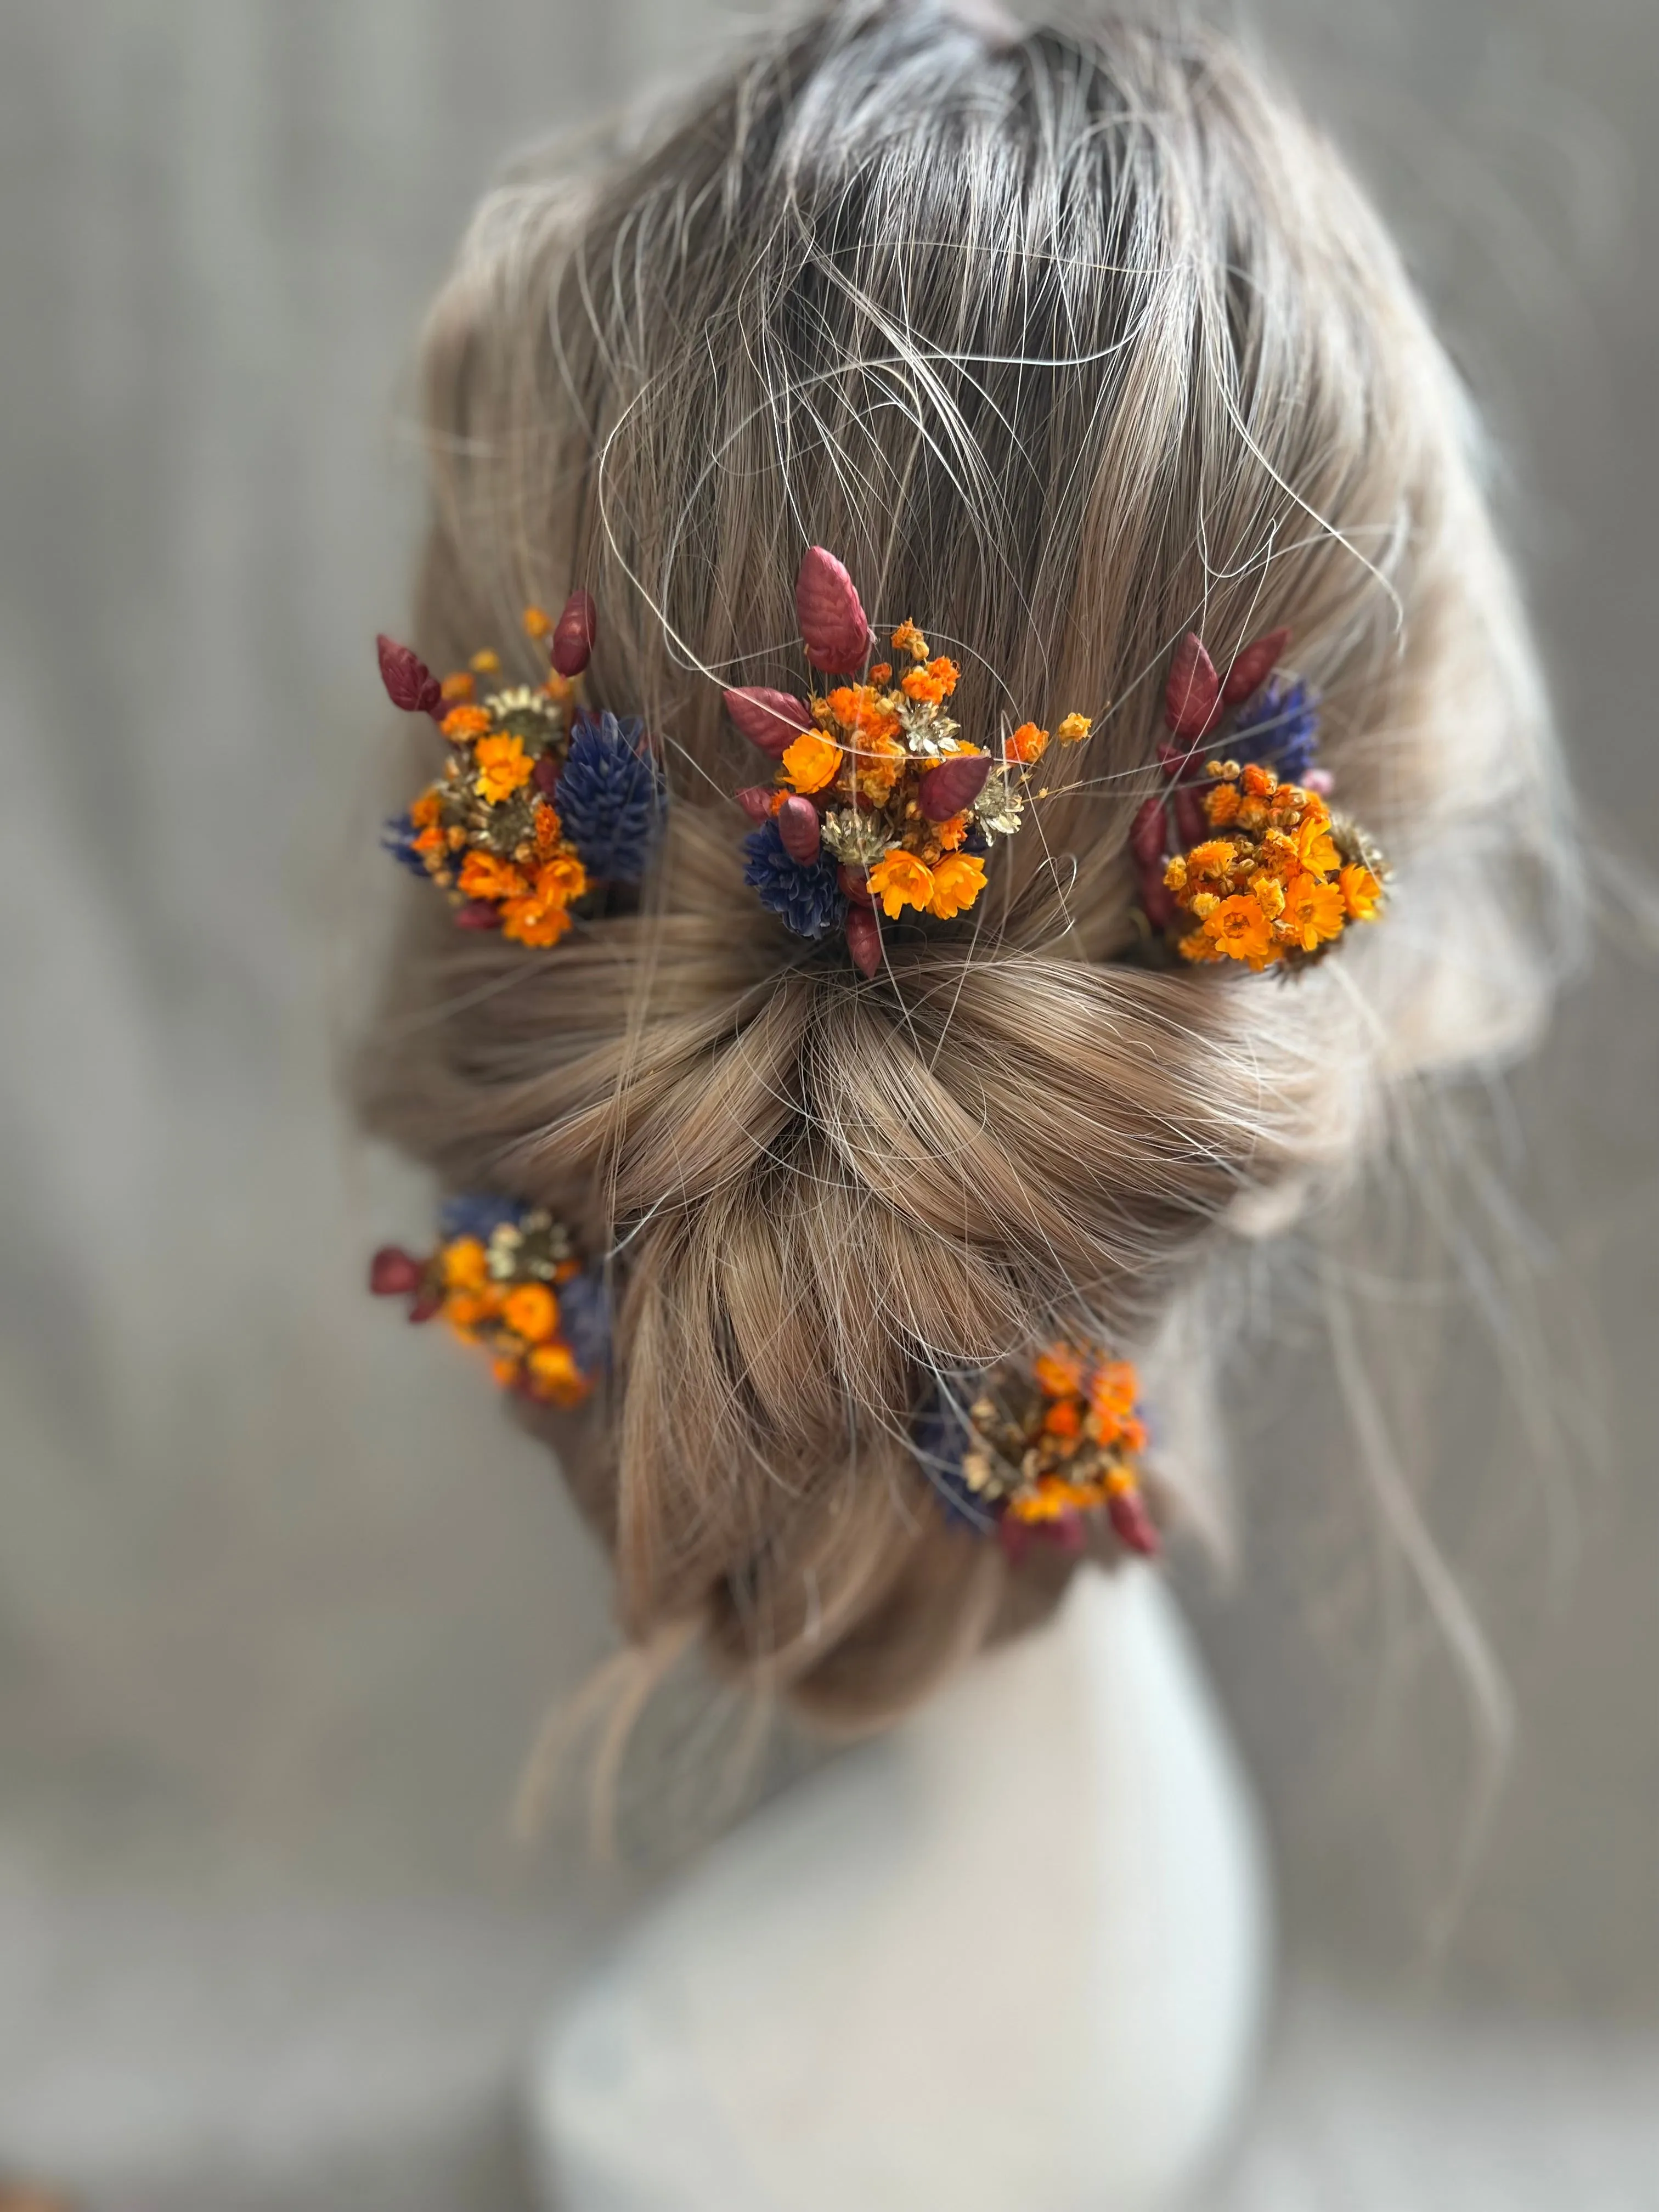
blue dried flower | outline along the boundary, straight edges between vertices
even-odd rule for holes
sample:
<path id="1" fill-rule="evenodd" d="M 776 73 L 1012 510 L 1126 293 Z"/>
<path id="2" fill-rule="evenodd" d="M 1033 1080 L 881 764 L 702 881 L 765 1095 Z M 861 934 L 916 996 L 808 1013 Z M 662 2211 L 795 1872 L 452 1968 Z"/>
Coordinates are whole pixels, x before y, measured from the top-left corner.
<path id="1" fill-rule="evenodd" d="M 643 874 L 662 819 L 666 794 L 659 765 L 644 742 L 643 725 L 637 717 L 621 720 L 608 711 L 598 715 L 584 714 L 576 718 L 555 799 L 564 834 L 575 847 L 587 872 L 593 879 L 637 882 Z"/>
<path id="2" fill-rule="evenodd" d="M 1319 711 L 1317 699 L 1302 681 L 1289 682 L 1275 677 L 1270 678 L 1241 708 L 1225 749 L 1231 756 L 1270 768 L 1285 781 L 1300 783 L 1315 762 L 1319 743 Z"/>
<path id="3" fill-rule="evenodd" d="M 611 1349 L 611 1317 L 610 1297 L 603 1275 L 592 1268 L 558 1286 L 559 1333 L 568 1345 L 580 1370 L 595 1377 L 609 1366 Z"/>
<path id="4" fill-rule="evenodd" d="M 971 1431 L 961 1407 L 940 1396 L 919 1418 L 913 1431 L 913 1445 L 919 1466 L 938 1497 L 947 1521 L 983 1534 L 994 1528 L 999 1516 L 987 1501 L 970 1488 L 963 1473 L 962 1464 Z"/>
<path id="5" fill-rule="evenodd" d="M 383 826 L 381 848 L 415 874 L 426 880 L 428 875 L 422 855 L 416 850 L 415 841 L 417 834 L 410 812 L 406 812 L 387 818 Z"/>
<path id="6" fill-rule="evenodd" d="M 487 1243 L 495 1229 L 505 1223 L 518 1225 L 527 1209 L 521 1202 L 490 1193 L 454 1194 L 442 1200 L 440 1215 L 441 1233 L 445 1242 L 471 1237 Z"/>
<path id="7" fill-rule="evenodd" d="M 838 883 L 836 863 L 823 850 L 814 861 L 804 864 L 794 860 L 785 849 L 775 820 L 769 820 L 744 839 L 744 882 L 757 892 L 763 906 L 778 916 L 793 933 L 806 938 L 816 938 L 845 921 L 848 901 Z"/>

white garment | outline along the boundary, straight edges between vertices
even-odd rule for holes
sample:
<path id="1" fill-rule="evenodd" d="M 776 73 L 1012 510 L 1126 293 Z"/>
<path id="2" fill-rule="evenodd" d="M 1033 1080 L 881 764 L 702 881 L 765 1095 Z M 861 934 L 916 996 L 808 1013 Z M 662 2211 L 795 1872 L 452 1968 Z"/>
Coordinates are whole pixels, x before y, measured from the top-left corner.
<path id="1" fill-rule="evenodd" d="M 551 2031 L 532 2081 L 532 2118 L 549 2205 L 562 2212 L 1150 2212 L 1189 2185 L 1230 2119 L 1254 2051 L 1266 1979 L 1267 1908 L 1255 1823 L 1175 1602 L 1157 1574 L 1133 1567 L 1115 1577 L 1081 1574 L 1051 1626 L 981 1661 L 899 1729 L 823 1771 L 734 1832 L 635 1927 Z"/>

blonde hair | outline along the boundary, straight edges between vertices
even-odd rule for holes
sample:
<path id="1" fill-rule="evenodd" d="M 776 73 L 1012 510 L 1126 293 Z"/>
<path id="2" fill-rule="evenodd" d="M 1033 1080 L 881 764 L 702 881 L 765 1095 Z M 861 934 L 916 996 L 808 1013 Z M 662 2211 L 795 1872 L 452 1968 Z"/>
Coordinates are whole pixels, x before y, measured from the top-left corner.
<path id="1" fill-rule="evenodd" d="M 434 502 L 416 642 L 440 665 L 514 633 L 520 607 L 586 584 L 602 611 L 593 696 L 660 734 L 674 786 L 670 836 L 641 911 L 599 919 L 546 955 L 411 915 L 365 1076 L 368 1118 L 457 1188 L 495 1187 L 555 1207 L 613 1255 L 620 1314 L 611 1402 L 568 1460 L 575 1492 L 614 1553 L 624 1629 L 642 1647 L 700 1637 L 721 1665 L 841 1729 L 887 1721 L 983 1642 L 1044 1613 L 1073 1565 L 1048 1549 L 1016 1565 L 942 1516 L 907 1442 L 929 1377 L 981 1367 L 1057 1329 L 1085 1326 L 1121 1351 L 1148 1346 L 1231 1224 L 1261 1228 L 1352 1170 L 1395 1101 L 1425 1073 L 1517 1048 L 1537 1028 L 1555 970 L 1554 901 L 1571 868 L 1530 645 L 1478 487 L 1468 410 L 1383 232 L 1329 146 L 1222 40 L 1118 22 L 1021 32 L 927 4 L 819 11 L 750 53 L 627 156 L 528 168 L 485 202 L 431 319 L 425 360 Z M 742 884 L 736 789 L 756 769 L 721 714 L 720 684 L 791 682 L 792 578 L 809 541 L 845 558 L 878 626 L 912 615 L 961 664 L 963 726 L 1081 708 L 1098 723 L 995 870 L 973 929 L 895 951 L 876 981 L 781 933 Z M 1140 966 L 1127 829 L 1148 789 L 1170 651 L 1194 626 L 1220 657 L 1279 623 L 1323 700 L 1324 762 L 1397 868 L 1389 920 L 1290 986 Z"/>

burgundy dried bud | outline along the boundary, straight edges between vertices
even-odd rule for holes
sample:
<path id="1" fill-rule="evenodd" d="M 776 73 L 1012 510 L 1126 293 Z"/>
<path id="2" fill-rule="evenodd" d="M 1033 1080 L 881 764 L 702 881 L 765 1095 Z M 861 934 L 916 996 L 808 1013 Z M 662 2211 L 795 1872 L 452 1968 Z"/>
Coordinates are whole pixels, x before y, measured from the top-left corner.
<path id="1" fill-rule="evenodd" d="M 882 961 L 880 926 L 872 908 L 854 904 L 849 909 L 844 924 L 846 940 L 854 963 L 864 977 L 872 978 L 879 972 Z"/>
<path id="2" fill-rule="evenodd" d="M 1171 927 L 1180 908 L 1163 880 L 1168 835 L 1164 799 L 1159 793 L 1145 800 L 1133 818 L 1129 839 L 1142 905 L 1152 927 L 1161 932 Z"/>
<path id="3" fill-rule="evenodd" d="M 380 673 L 391 702 L 403 711 L 438 715 L 442 709 L 441 685 L 413 649 L 398 643 L 384 634 L 379 634 L 376 640 Z"/>
<path id="4" fill-rule="evenodd" d="M 752 820 L 761 824 L 772 817 L 775 791 L 769 787 L 748 787 L 738 791 L 735 795 L 738 802 Z"/>
<path id="5" fill-rule="evenodd" d="M 370 1262 L 369 1289 L 376 1296 L 407 1295 L 419 1290 L 425 1273 L 422 1263 L 401 1247 L 387 1246 L 376 1250 Z"/>
<path id="6" fill-rule="evenodd" d="M 795 738 L 812 727 L 811 714 L 805 703 L 792 695 L 773 688 L 757 686 L 728 690 L 724 692 L 725 705 L 734 726 L 747 740 L 774 758 L 779 757 Z"/>
<path id="7" fill-rule="evenodd" d="M 944 822 L 971 804 L 984 787 L 993 763 L 990 755 L 981 753 L 960 753 L 948 757 L 921 776 L 917 789 L 917 800 L 921 814 L 931 822 Z"/>
<path id="8" fill-rule="evenodd" d="M 501 917 L 498 907 L 491 902 L 484 900 L 470 900 L 459 906 L 454 914 L 458 927 L 472 930 L 490 930 L 501 927 Z"/>
<path id="9" fill-rule="evenodd" d="M 1108 1500 L 1107 1509 L 1109 1522 L 1120 1542 L 1127 1549 L 1146 1557 L 1156 1557 L 1161 1549 L 1161 1540 L 1141 1492 L 1137 1489 L 1112 1494 Z"/>
<path id="10" fill-rule="evenodd" d="M 1188 633 L 1176 651 L 1166 687 L 1164 713 L 1167 726 L 1174 734 L 1193 743 L 1205 735 L 1216 718 L 1220 702 L 1220 684 L 1213 663 L 1196 633 Z"/>
<path id="11" fill-rule="evenodd" d="M 1226 678 L 1222 695 L 1224 704 L 1237 705 L 1255 692 L 1277 666 L 1289 644 L 1291 634 L 1289 629 L 1282 627 L 1267 634 L 1243 648 L 1233 662 Z"/>
<path id="12" fill-rule="evenodd" d="M 544 752 L 537 757 L 532 770 L 532 779 L 538 791 L 550 800 L 553 799 L 556 793 L 560 773 L 560 763 L 551 752 Z"/>
<path id="13" fill-rule="evenodd" d="M 423 1291 L 413 1303 L 408 1313 L 408 1320 L 414 1324 L 424 1323 L 434 1318 L 443 1310 L 444 1297 L 441 1291 L 434 1289 Z"/>
<path id="14" fill-rule="evenodd" d="M 854 905 L 868 908 L 873 907 L 873 898 L 867 886 L 866 869 L 842 863 L 837 869 L 837 882 L 843 893 Z"/>
<path id="15" fill-rule="evenodd" d="M 1189 785 L 1179 785 L 1172 794 L 1172 808 L 1178 838 L 1182 848 L 1189 848 L 1204 842 L 1209 835 L 1210 827 L 1198 789 Z"/>
<path id="16" fill-rule="evenodd" d="M 555 626 L 551 643 L 551 665 L 559 674 L 568 678 L 580 675 L 588 665 L 597 635 L 597 613 L 593 599 L 585 589 L 578 587 L 568 598 Z"/>
<path id="17" fill-rule="evenodd" d="M 809 799 L 797 794 L 786 799 L 776 817 L 780 839 L 790 858 L 801 866 L 810 865 L 817 859 L 821 846 L 821 831 L 817 811 Z"/>
<path id="18" fill-rule="evenodd" d="M 796 586 L 796 608 L 800 633 L 811 664 L 828 673 L 850 673 L 862 669 L 873 644 L 873 636 L 852 579 L 843 564 L 822 546 L 810 546 L 803 556 Z"/>

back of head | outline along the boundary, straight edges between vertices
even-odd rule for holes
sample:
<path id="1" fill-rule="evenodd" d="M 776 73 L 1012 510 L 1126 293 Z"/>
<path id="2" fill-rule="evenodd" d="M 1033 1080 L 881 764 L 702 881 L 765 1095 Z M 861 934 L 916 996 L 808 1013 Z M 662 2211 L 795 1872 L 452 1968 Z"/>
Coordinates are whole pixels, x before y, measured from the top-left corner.
<path id="1" fill-rule="evenodd" d="M 1086 33 L 1016 32 L 927 5 L 835 8 L 755 52 L 629 155 L 580 174 L 532 167 L 485 204 L 430 325 L 427 376 L 435 508 L 419 619 L 422 651 L 451 660 L 580 581 L 605 611 L 593 693 L 659 734 L 674 793 L 666 845 L 643 899 L 539 955 L 419 915 L 398 948 L 389 1020 L 368 1058 L 369 1119 L 459 1188 L 489 1185 L 554 1207 L 615 1255 L 619 1311 L 612 1390 L 569 1466 L 578 1496 L 613 1550 L 629 1634 L 697 1631 L 722 1662 L 838 1727 L 872 1726 L 902 1710 L 983 1640 L 1041 1615 L 1075 1563 L 1051 1548 L 1016 1563 L 942 1516 L 909 1443 L 930 1376 L 980 1368 L 1070 1328 L 1139 1348 L 1243 1210 L 1349 1171 L 1403 1085 L 1527 1040 L 1548 989 L 1551 759 L 1524 629 L 1478 491 L 1463 403 L 1382 232 L 1329 148 L 1221 40 L 1102 21 Z M 742 880 L 742 744 L 723 720 L 720 685 L 783 681 L 803 545 L 839 551 L 878 621 L 913 615 L 962 664 L 961 721 L 994 727 L 1011 701 L 1046 722 L 1077 705 L 1097 720 L 1091 743 L 1057 760 L 1034 828 L 1009 845 L 973 930 L 900 947 L 872 981 L 776 930 Z M 1325 760 L 1397 870 L 1389 922 L 1340 957 L 1285 981 L 1140 963 L 1129 824 L 1150 788 L 1170 647 L 1190 627 L 1226 648 L 1282 623 L 1323 701 Z"/>

